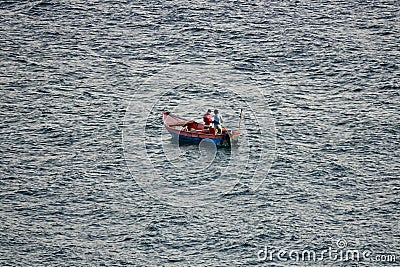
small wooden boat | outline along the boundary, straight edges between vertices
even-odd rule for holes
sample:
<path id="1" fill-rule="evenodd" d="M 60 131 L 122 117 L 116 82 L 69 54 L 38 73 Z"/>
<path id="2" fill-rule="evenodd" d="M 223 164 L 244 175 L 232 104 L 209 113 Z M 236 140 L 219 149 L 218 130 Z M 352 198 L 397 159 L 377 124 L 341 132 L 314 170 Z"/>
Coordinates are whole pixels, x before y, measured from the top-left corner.
<path id="1" fill-rule="evenodd" d="M 168 112 L 163 112 L 163 122 L 166 128 L 173 138 L 178 139 L 180 143 L 199 144 L 203 139 L 208 139 L 214 142 L 217 146 L 224 147 L 230 147 L 232 144 L 237 142 L 240 135 L 239 131 L 233 131 L 226 128 L 222 128 L 222 133 L 218 134 L 216 133 L 215 128 L 211 128 L 205 129 L 205 125 L 203 123 L 199 123 L 193 120 L 188 120 L 175 115 Z"/>

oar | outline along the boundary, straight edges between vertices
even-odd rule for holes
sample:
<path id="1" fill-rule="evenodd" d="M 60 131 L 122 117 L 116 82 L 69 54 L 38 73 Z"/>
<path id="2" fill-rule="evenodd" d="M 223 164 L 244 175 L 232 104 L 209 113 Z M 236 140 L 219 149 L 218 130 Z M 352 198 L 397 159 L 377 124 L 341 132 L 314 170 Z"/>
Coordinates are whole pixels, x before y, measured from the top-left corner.
<path id="1" fill-rule="evenodd" d="M 240 109 L 240 113 L 239 126 L 239 131 L 240 129 L 242 117 L 242 115 L 243 109 Z"/>

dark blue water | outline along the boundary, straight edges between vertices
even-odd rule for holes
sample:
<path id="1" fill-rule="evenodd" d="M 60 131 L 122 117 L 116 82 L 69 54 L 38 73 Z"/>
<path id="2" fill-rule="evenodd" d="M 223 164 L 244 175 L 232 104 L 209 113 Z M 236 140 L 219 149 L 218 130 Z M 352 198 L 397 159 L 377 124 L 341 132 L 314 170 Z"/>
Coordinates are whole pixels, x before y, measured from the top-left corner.
<path id="1" fill-rule="evenodd" d="M 0 152 L 0 266 L 208 266 L 262 265 L 267 266 L 398 266 L 400 261 L 399 197 L 400 29 L 400 6 L 398 1 L 206 1 L 192 3 L 185 1 L 48 1 L 1 1 L 0 6 Z M 160 121 L 160 110 L 168 109 L 192 119 L 200 119 L 206 108 L 219 107 L 230 128 L 237 128 L 239 109 L 244 108 L 241 145 L 228 150 L 217 150 L 187 146 L 177 147 L 170 140 Z M 264 248 L 314 251 L 318 254 L 329 248 L 372 252 L 368 259 L 347 261 L 326 256 L 321 260 L 309 261 L 262 258 Z M 377 260 L 381 256 L 397 255 L 396 260 Z"/>

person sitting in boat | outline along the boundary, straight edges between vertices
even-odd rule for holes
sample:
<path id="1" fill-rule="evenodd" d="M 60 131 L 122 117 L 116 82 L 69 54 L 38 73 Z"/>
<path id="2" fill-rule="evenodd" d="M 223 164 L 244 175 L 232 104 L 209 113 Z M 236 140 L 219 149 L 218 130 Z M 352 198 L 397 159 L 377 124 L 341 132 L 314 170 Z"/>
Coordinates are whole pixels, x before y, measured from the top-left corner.
<path id="1" fill-rule="evenodd" d="M 216 108 L 214 111 L 214 115 L 213 120 L 214 126 L 216 130 L 217 135 L 218 133 L 222 133 L 222 125 L 220 124 L 224 123 L 224 122 L 221 115 L 220 115 L 218 110 Z"/>
<path id="2" fill-rule="evenodd" d="M 198 123 L 196 123 L 196 122 L 192 120 L 193 121 L 189 121 L 184 124 L 182 128 L 182 131 L 191 131 L 192 129 L 195 130 L 198 128 Z"/>
<path id="3" fill-rule="evenodd" d="M 207 113 L 206 114 L 205 113 L 203 117 L 204 125 L 204 129 L 209 129 L 212 122 L 213 122 L 213 118 L 211 114 L 211 109 L 208 109 Z"/>

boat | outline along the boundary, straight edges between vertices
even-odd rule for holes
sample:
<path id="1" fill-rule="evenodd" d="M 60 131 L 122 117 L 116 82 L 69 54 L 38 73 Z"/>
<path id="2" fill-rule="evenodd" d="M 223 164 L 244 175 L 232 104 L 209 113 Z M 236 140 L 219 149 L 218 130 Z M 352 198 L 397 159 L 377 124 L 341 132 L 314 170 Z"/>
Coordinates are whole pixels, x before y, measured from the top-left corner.
<path id="1" fill-rule="evenodd" d="M 202 140 L 213 141 L 217 147 L 231 147 L 231 145 L 237 143 L 240 135 L 240 132 L 232 130 L 226 128 L 222 128 L 222 133 L 216 133 L 215 128 L 212 127 L 208 128 L 202 123 L 197 122 L 193 120 L 188 120 L 173 114 L 169 112 L 162 112 L 164 126 L 174 139 L 178 140 L 180 144 L 181 143 L 194 144 L 199 144 Z"/>

